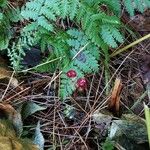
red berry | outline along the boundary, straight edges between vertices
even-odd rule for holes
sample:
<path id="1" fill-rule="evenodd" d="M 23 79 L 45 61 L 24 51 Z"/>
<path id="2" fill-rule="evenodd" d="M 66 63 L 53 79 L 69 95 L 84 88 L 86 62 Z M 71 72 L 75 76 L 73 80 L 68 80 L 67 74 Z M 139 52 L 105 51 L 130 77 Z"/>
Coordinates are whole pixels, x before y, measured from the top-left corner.
<path id="1" fill-rule="evenodd" d="M 69 70 L 67 73 L 67 75 L 69 78 L 73 78 L 76 77 L 77 73 L 73 70 Z"/>
<path id="2" fill-rule="evenodd" d="M 87 85 L 87 82 L 85 78 L 79 78 L 77 81 L 77 87 L 79 88 L 86 89 Z"/>

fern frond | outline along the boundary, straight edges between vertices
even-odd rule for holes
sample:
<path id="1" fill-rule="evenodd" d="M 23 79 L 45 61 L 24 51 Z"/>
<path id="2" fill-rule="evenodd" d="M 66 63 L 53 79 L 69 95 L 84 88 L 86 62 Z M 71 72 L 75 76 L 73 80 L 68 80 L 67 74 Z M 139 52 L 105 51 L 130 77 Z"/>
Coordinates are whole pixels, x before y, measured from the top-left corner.
<path id="1" fill-rule="evenodd" d="M 39 31 L 37 30 L 42 27 L 46 30 L 50 32 L 51 31 L 53 31 L 53 26 L 50 21 L 55 21 L 56 19 L 56 14 L 54 13 L 59 13 L 54 11 L 55 10 L 53 9 L 57 7 L 56 6 L 55 2 L 57 2 L 57 0 L 54 0 L 48 3 L 48 1 L 43 0 L 39 1 L 41 0 L 36 0 L 28 2 L 27 2 L 25 6 L 24 8 L 23 6 L 21 13 L 24 19 L 29 20 L 31 19 L 35 21 L 33 23 L 32 21 L 32 28 L 30 28 L 30 30 L 32 29 L 34 31 L 35 30 Z M 35 26 L 33 26 L 34 23 Z M 53 8 L 54 5 L 55 7 Z"/>
<path id="2" fill-rule="evenodd" d="M 125 0 L 124 3 L 127 11 L 129 12 L 130 16 L 134 16 L 134 13 L 133 4 L 131 0 Z"/>
<path id="3" fill-rule="evenodd" d="M 2 33 L 0 39 L 0 50 L 3 50 L 7 48 L 9 43 L 10 37 L 10 36 L 5 33 Z"/>
<path id="4" fill-rule="evenodd" d="M 98 0 L 101 5 L 104 4 L 112 11 L 116 14 L 115 15 L 119 16 L 121 12 L 121 7 L 120 0 L 114 0 L 116 1 L 112 0 L 113 1 L 107 0 Z"/>
<path id="5" fill-rule="evenodd" d="M 122 43 L 124 42 L 124 39 L 122 35 L 118 29 L 117 28 L 113 28 L 112 26 L 111 32 L 114 38 L 117 42 Z"/>
<path id="6" fill-rule="evenodd" d="M 79 0 L 73 0 L 75 1 L 70 1 L 70 5 L 69 14 L 70 19 L 73 20 L 77 13 L 79 5 Z"/>
<path id="7" fill-rule="evenodd" d="M 104 41 L 105 42 L 110 46 L 114 48 L 116 48 L 118 46 L 117 43 L 118 42 L 122 43 L 123 41 L 123 37 L 117 29 L 112 26 L 107 25 L 103 25 L 102 27 L 101 25 L 101 34 L 102 38 Z"/>
<path id="8" fill-rule="evenodd" d="M 52 54 L 51 52 L 50 56 L 47 56 L 49 57 L 45 59 L 40 63 L 42 64 L 38 65 L 35 67 L 33 68 L 38 72 L 42 72 L 40 73 L 47 72 L 52 72 L 52 73 L 56 71 L 57 68 L 59 68 L 59 66 L 61 59 L 58 59 L 53 52 Z"/>
<path id="9" fill-rule="evenodd" d="M 61 10 L 61 17 L 64 19 L 67 15 L 68 17 L 69 11 L 68 13 L 69 8 L 68 10 L 69 5 L 69 1 L 67 0 L 61 0 L 60 8 Z"/>
<path id="10" fill-rule="evenodd" d="M 150 1 L 148 0 L 124 0 L 124 4 L 126 8 L 126 9 L 130 15 L 130 16 L 134 16 L 135 9 L 136 10 L 137 10 L 141 12 L 142 13 L 143 13 L 145 9 L 150 8 Z"/>
<path id="11" fill-rule="evenodd" d="M 0 7 L 4 8 L 7 4 L 8 1 L 6 0 L 1 0 L 0 3 Z"/>
<path id="12" fill-rule="evenodd" d="M 98 55 L 98 50 L 94 44 L 90 43 L 90 46 L 88 46 L 83 50 L 84 51 L 79 52 L 81 48 L 87 44 L 88 42 L 89 44 L 89 39 L 84 34 L 84 33 L 74 29 L 73 30 L 69 30 L 67 33 L 72 37 L 66 42 L 72 47 L 71 53 L 73 58 L 77 53 L 79 53 L 76 58 L 72 61 L 75 66 L 79 66 L 77 67 L 85 73 L 91 73 L 93 71 L 97 71 L 98 69 L 98 63 L 95 57 L 94 58 L 94 54 L 92 55 L 93 52 L 91 51 L 91 47 L 89 47 L 92 45 L 93 47 L 97 52 Z"/>
<path id="13" fill-rule="evenodd" d="M 44 28 L 49 31 L 53 31 L 53 25 L 49 23 L 47 19 L 44 17 L 42 16 L 38 18 L 37 23 L 38 25 Z"/>
<path id="14" fill-rule="evenodd" d="M 93 72 L 98 71 L 98 67 L 99 67 L 97 60 L 96 61 L 95 57 L 94 57 L 87 51 L 85 51 L 78 54 L 78 55 L 73 62 L 74 66 L 78 66 L 79 69 L 86 73 L 90 73 Z M 74 54 L 75 56 L 76 52 L 75 50 L 73 54 Z"/>
<path id="15" fill-rule="evenodd" d="M 115 16 L 111 16 L 107 15 L 103 12 L 102 12 L 97 8 L 99 8 L 99 4 L 101 4 L 108 1 L 97 1 L 99 0 L 95 1 L 97 2 L 95 5 L 95 3 L 91 1 L 90 4 L 93 3 L 95 10 L 91 9 L 88 3 L 87 5 L 83 3 L 82 2 L 81 8 L 80 8 L 77 16 L 77 20 L 81 21 L 82 27 L 86 34 L 94 43 L 102 48 L 106 43 L 110 46 L 116 47 L 117 46 L 116 42 L 114 45 L 110 43 L 108 44 L 109 41 L 105 41 L 105 39 L 104 37 L 106 34 L 102 36 L 101 34 L 101 30 L 100 30 L 103 25 L 104 27 L 106 23 L 107 24 L 111 26 L 117 31 L 119 31 L 116 29 L 120 26 L 120 22 L 119 18 Z M 111 41 L 115 38 L 112 37 L 110 41 Z M 107 34 L 108 36 L 108 32 L 107 30 Z M 119 42 L 121 41 L 119 38 Z M 116 33 L 120 34 L 118 32 Z M 113 5 L 112 6 L 113 8 Z"/>
<path id="16" fill-rule="evenodd" d="M 7 49 L 9 42 L 12 37 L 11 23 L 13 22 L 17 22 L 20 18 L 20 14 L 19 14 L 20 12 L 17 7 L 15 10 L 15 8 L 11 8 L 13 9 L 5 7 L 5 9 L 4 9 L 2 14 L 1 12 L 0 19 L 0 35 L 1 33 L 0 42 L 0 50 Z"/>
<path id="17" fill-rule="evenodd" d="M 1 20 L 3 19 L 3 13 L 0 13 L 0 22 L 1 24 Z"/>
<path id="18" fill-rule="evenodd" d="M 48 1 L 50 0 L 45 0 L 45 7 L 51 10 L 53 11 L 51 12 L 55 12 L 56 15 L 60 15 L 61 14 L 60 9 L 60 0 L 54 0 Z"/>
<path id="19" fill-rule="evenodd" d="M 20 70 L 22 66 L 20 64 L 22 63 L 19 63 L 23 60 L 23 56 L 25 56 L 25 54 L 22 43 L 21 38 L 16 45 L 16 43 L 13 43 L 12 47 L 7 49 L 8 55 L 10 57 L 11 65 L 13 66 L 14 70 L 18 71 L 19 70 Z"/>

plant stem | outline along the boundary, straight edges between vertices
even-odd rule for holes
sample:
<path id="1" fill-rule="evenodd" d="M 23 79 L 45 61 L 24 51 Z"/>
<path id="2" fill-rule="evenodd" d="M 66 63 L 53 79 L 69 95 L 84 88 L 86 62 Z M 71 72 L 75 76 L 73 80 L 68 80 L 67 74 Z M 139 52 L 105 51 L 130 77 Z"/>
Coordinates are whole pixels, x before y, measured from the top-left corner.
<path id="1" fill-rule="evenodd" d="M 150 38 L 150 34 L 147 35 L 139 39 L 124 47 L 114 52 L 109 56 L 112 57 L 113 57 L 123 52 L 132 47 L 145 40 L 149 38 Z"/>
<path id="2" fill-rule="evenodd" d="M 147 131 L 148 135 L 149 147 L 150 145 L 150 110 L 146 104 L 144 102 L 144 108 L 146 121 Z"/>
<path id="3" fill-rule="evenodd" d="M 138 104 L 139 106 L 142 101 L 147 95 L 147 89 L 136 101 L 130 109 L 133 111 L 137 106 L 138 108 Z"/>

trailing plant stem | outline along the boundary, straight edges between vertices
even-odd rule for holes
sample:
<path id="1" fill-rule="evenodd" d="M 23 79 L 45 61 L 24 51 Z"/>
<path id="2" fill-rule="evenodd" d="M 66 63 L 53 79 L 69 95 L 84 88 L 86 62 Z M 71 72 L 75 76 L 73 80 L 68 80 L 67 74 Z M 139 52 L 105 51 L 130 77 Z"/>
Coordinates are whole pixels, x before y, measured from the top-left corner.
<path id="1" fill-rule="evenodd" d="M 134 46 L 147 39 L 150 38 L 150 34 L 147 35 L 139 39 L 124 47 L 116 51 L 109 56 L 112 57 L 113 57 L 121 53 Z"/>
<path id="2" fill-rule="evenodd" d="M 146 121 L 147 129 L 148 137 L 149 145 L 150 147 L 150 110 L 146 104 L 144 104 L 144 108 Z"/>

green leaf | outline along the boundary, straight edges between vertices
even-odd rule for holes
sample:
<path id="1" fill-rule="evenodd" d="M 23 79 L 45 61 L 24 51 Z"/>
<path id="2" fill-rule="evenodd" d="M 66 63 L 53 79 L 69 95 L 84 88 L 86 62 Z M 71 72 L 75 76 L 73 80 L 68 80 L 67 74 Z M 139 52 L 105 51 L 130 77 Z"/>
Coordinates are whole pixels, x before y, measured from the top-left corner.
<path id="1" fill-rule="evenodd" d="M 7 4 L 7 0 L 0 0 L 0 7 L 5 7 Z"/>
<path id="2" fill-rule="evenodd" d="M 131 15 L 129 16 L 134 16 L 136 10 L 142 13 L 145 11 L 143 10 L 147 10 L 145 9 L 150 8 L 150 1 L 148 0 L 124 0 L 124 4 L 128 13 Z"/>
<path id="3" fill-rule="evenodd" d="M 63 18 L 67 17 L 68 13 L 69 4 L 68 0 L 61 0 L 61 6 L 60 4 L 61 8 L 60 6 L 61 10 L 61 14 L 62 18 Z"/>
<path id="4" fill-rule="evenodd" d="M 147 130 L 148 138 L 149 144 L 150 146 L 150 111 L 149 107 L 145 104 L 144 105 L 144 109 L 146 122 Z"/>
<path id="5" fill-rule="evenodd" d="M 112 142 L 108 137 L 106 140 L 102 145 L 102 150 L 114 150 L 114 142 Z"/>
<path id="6" fill-rule="evenodd" d="M 38 111 L 44 110 L 47 108 L 42 106 L 41 106 L 33 102 L 28 102 L 24 104 L 23 104 L 21 112 L 22 116 L 23 120 L 24 119 Z"/>
<path id="7" fill-rule="evenodd" d="M 70 2 L 71 4 L 70 3 L 70 8 L 69 12 L 70 14 L 69 15 L 71 20 L 73 20 L 76 15 L 77 11 L 77 8 L 79 4 L 79 0 L 75 0 Z"/>
<path id="8" fill-rule="evenodd" d="M 18 137 L 19 136 L 20 137 L 23 131 L 23 125 L 22 118 L 20 112 L 16 112 L 13 116 L 12 121 L 12 123 Z"/>
<path id="9" fill-rule="evenodd" d="M 41 134 L 40 126 L 40 122 L 39 120 L 35 131 L 34 138 L 34 144 L 38 145 L 39 146 L 39 150 L 44 150 L 44 144 L 45 140 L 42 133 Z"/>
<path id="10" fill-rule="evenodd" d="M 0 50 L 6 49 L 8 46 L 9 42 L 9 38 L 2 36 L 0 39 Z"/>
<path id="11" fill-rule="evenodd" d="M 3 13 L 0 13 L 0 22 L 3 18 Z"/>
<path id="12" fill-rule="evenodd" d="M 15 8 L 17 9 L 11 9 L 6 12 L 6 13 L 7 18 L 11 19 L 9 20 L 13 22 L 18 22 L 21 18 L 21 16 L 19 8 Z"/>
<path id="13" fill-rule="evenodd" d="M 148 141 L 146 126 L 146 125 L 143 119 L 138 116 L 129 114 L 125 114 L 123 119 L 121 120 L 113 120 L 112 124 L 110 128 L 110 132 L 108 137 L 112 140 L 113 140 L 118 143 L 126 149 L 134 149 L 140 145 L 137 144 L 142 143 L 144 143 Z"/>

